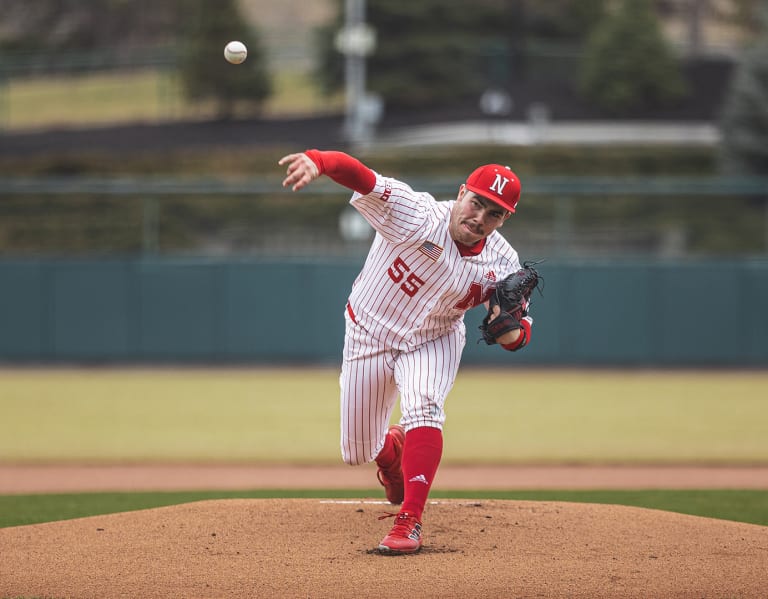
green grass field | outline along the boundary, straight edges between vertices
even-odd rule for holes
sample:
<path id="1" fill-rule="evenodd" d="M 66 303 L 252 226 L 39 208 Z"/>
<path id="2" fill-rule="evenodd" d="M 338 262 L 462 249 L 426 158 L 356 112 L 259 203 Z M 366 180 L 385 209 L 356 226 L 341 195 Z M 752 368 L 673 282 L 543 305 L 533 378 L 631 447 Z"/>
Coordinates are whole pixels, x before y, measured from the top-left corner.
<path id="1" fill-rule="evenodd" d="M 186 461 L 205 462 L 338 463 L 338 373 L 336 369 L 189 369 L 24 369 L 0 371 L 0 407 L 4 431 L 0 438 L 0 462 L 111 461 Z M 565 370 L 462 370 L 447 403 L 445 463 L 768 463 L 768 372 L 697 371 Z"/>
<path id="2" fill-rule="evenodd" d="M 154 69 L 140 69 L 112 74 L 104 73 L 13 79 L 0 88 L 0 127 L 7 129 L 31 129 L 55 126 L 96 125 L 131 122 L 148 122 L 179 119 L 207 119 L 215 116 L 215 106 L 210 102 L 192 103 L 186 100 L 177 77 L 173 72 Z M 273 74 L 273 93 L 263 105 L 261 115 L 273 117 L 300 114 L 324 113 L 343 110 L 343 95 L 326 98 L 321 95 L 309 74 L 301 71 L 280 71 Z"/>
<path id="3" fill-rule="evenodd" d="M 0 410 L 2 426 L 0 461 L 17 463 L 54 462 L 147 462 L 156 461 L 203 462 L 338 463 L 338 372 L 334 369 L 95 369 L 0 369 Z M 448 402 L 444 463 L 768 463 L 768 372 L 565 370 L 462 370 Z M 313 490 L 151 493 L 101 493 L 0 496 L 0 526 L 12 526 L 162 506 L 203 499 L 235 497 L 378 497 L 378 488 L 343 491 Z M 638 506 L 768 525 L 768 490 L 526 491 L 504 492 L 479 490 L 472 492 L 436 492 L 433 498 L 450 497 L 577 501 Z"/>

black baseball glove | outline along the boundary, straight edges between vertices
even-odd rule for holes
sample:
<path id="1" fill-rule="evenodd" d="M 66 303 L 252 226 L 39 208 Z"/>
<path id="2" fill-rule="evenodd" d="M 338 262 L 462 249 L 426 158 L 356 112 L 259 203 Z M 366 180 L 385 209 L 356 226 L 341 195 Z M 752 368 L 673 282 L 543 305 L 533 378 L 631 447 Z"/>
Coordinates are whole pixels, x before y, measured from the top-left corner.
<path id="1" fill-rule="evenodd" d="M 493 294 L 489 299 L 489 311 L 479 327 L 486 343 L 490 345 L 497 343 L 497 338 L 508 332 L 522 328 L 521 321 L 527 315 L 532 293 L 539 286 L 540 278 L 538 273 L 533 267 L 534 263 L 525 262 L 522 268 L 498 282 Z M 495 305 L 501 309 L 499 315 L 491 321 Z"/>

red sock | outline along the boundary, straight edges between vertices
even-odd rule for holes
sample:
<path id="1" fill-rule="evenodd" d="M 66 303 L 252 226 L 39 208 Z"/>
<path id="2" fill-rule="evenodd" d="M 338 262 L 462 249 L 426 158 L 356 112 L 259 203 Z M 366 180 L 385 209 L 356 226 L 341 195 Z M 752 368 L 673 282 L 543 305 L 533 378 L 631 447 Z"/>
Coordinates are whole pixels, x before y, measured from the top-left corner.
<path id="1" fill-rule="evenodd" d="M 377 465 L 382 468 L 386 468 L 392 465 L 396 457 L 395 453 L 394 442 L 391 436 L 388 433 L 385 437 L 385 442 L 383 447 L 375 459 Z"/>
<path id="2" fill-rule="evenodd" d="M 401 511 L 406 511 L 413 514 L 420 520 L 428 497 L 429 492 L 441 459 L 443 446 L 443 440 L 442 431 L 436 428 L 428 427 L 420 427 L 407 431 L 402 460 L 402 465 L 405 489 Z"/>

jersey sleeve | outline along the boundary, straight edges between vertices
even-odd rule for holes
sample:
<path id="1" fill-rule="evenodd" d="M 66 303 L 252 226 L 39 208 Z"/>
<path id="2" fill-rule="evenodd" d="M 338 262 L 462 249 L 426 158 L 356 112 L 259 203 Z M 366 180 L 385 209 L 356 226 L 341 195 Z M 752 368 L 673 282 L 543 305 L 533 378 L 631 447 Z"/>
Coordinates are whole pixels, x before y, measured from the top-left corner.
<path id="1" fill-rule="evenodd" d="M 496 274 L 497 280 L 501 280 L 515 272 L 521 268 L 521 263 L 517 252 L 504 238 L 497 230 L 488 237 L 493 245 L 495 250 L 500 257 L 500 263 L 499 270 Z"/>
<path id="2" fill-rule="evenodd" d="M 419 231 L 426 217 L 429 202 L 435 200 L 427 194 L 414 192 L 408 185 L 395 179 L 382 177 L 354 157 L 340 151 L 322 151 L 315 149 L 309 149 L 304 152 L 317 166 L 320 173 L 355 192 L 350 202 L 378 233 L 394 243 L 406 240 Z"/>
<path id="3" fill-rule="evenodd" d="M 416 192 L 406 184 L 396 179 L 384 177 L 377 173 L 375 184 L 370 193 L 362 194 L 358 192 L 352 195 L 350 203 L 371 225 L 380 234 L 389 241 L 396 243 L 410 239 L 421 231 L 428 216 L 430 205 L 436 201 L 428 194 Z"/>

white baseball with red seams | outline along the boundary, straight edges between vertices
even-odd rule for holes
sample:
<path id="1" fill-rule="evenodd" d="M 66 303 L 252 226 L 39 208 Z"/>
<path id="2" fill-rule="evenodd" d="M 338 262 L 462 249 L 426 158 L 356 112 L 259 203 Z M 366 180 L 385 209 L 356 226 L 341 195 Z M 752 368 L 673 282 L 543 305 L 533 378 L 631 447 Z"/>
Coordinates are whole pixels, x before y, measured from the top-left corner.
<path id="1" fill-rule="evenodd" d="M 241 64 L 247 59 L 247 47 L 241 41 L 231 41 L 225 46 L 224 53 L 225 59 L 232 64 Z"/>
<path id="2" fill-rule="evenodd" d="M 483 250 L 475 255 L 462 255 L 449 233 L 449 221 L 454 201 L 437 201 L 429 194 L 415 191 L 403 182 L 377 174 L 374 189 L 366 195 L 355 193 L 350 202 L 377 231 L 364 266 L 353 285 L 346 311 L 346 335 L 340 383 L 342 387 L 341 441 L 343 458 L 349 464 L 360 464 L 373 460 L 383 446 L 386 430 L 399 393 L 401 397 L 402 424 L 406 430 L 424 426 L 442 429 L 445 420 L 444 403 L 455 379 L 465 341 L 464 312 L 486 301 L 496 282 L 521 267 L 517 253 L 496 230 L 488 236 Z"/>

